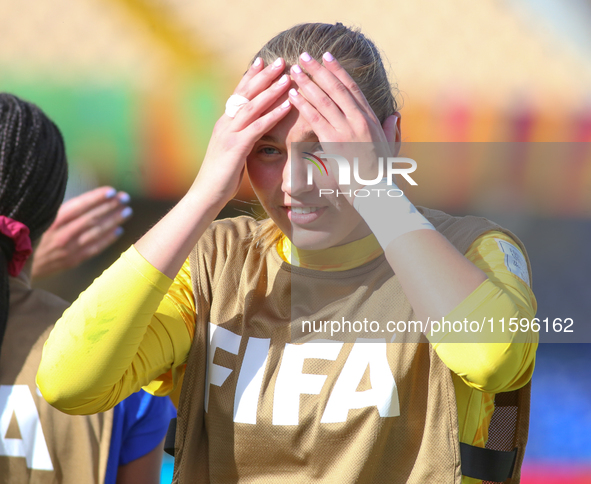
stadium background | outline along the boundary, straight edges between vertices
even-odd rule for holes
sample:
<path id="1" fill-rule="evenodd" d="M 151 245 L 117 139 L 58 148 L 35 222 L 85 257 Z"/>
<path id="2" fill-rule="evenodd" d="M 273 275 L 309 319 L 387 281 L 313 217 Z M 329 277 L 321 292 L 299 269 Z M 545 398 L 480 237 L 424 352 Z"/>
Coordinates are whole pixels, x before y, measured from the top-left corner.
<path id="1" fill-rule="evenodd" d="M 301 21 L 341 22 L 361 27 L 381 48 L 391 63 L 392 82 L 399 85 L 405 153 L 417 159 L 419 189 L 408 194 L 417 203 L 456 213 L 475 213 L 488 216 L 516 232 L 528 247 L 534 270 L 534 287 L 539 303 L 539 316 L 574 318 L 576 343 L 548 343 L 540 346 L 533 385 L 531 427 L 522 483 L 591 483 L 591 352 L 587 319 L 591 312 L 590 246 L 591 230 L 591 0 L 449 0 L 379 1 L 265 2 L 165 0 L 0 0 L 0 88 L 39 104 L 57 123 L 65 135 L 71 167 L 69 197 L 107 183 L 130 193 L 135 214 L 122 239 L 104 255 L 66 274 L 39 283 L 70 300 L 176 201 L 192 183 L 213 126 L 238 79 L 259 47 L 276 33 Z M 246 182 L 226 214 L 252 213 L 254 197 Z M 170 483 L 171 461 L 166 460 L 162 480 Z"/>

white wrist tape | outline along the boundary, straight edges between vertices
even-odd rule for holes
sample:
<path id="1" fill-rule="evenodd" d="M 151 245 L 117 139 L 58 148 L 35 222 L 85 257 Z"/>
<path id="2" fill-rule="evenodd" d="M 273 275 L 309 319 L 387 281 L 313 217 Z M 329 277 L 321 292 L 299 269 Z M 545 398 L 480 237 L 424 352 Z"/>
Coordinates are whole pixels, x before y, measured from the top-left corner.
<path id="1" fill-rule="evenodd" d="M 426 229 L 435 230 L 434 226 L 423 216 L 396 185 L 387 185 L 385 180 L 376 185 L 357 190 L 353 205 L 375 235 L 381 247 L 385 250 L 390 243 L 400 236 L 409 232 Z"/>

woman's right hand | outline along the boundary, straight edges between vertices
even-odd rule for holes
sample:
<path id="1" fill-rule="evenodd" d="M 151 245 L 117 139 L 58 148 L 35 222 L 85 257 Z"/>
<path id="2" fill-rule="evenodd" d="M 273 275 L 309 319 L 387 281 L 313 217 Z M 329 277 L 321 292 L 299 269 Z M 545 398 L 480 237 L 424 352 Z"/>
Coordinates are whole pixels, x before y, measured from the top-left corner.
<path id="1" fill-rule="evenodd" d="M 251 100 L 239 110 L 234 118 L 224 114 L 215 125 L 204 160 L 196 180 L 191 189 L 207 195 L 209 200 L 221 208 L 237 194 L 244 172 L 246 159 L 257 141 L 289 112 L 291 105 L 289 100 L 274 108 L 270 109 L 287 91 L 291 84 L 290 76 L 284 75 L 277 79 L 284 70 L 284 61 L 281 57 L 265 68 L 262 59 L 258 58 L 243 77 L 233 94 L 242 96 Z"/>
<path id="2" fill-rule="evenodd" d="M 291 86 L 289 75 L 276 80 L 284 70 L 284 59 L 279 59 L 271 65 L 264 68 L 263 62 L 253 64 L 234 92 L 251 100 L 239 110 L 234 119 L 224 114 L 216 124 L 201 169 L 192 187 L 176 206 L 135 244 L 135 248 L 154 267 L 172 279 L 176 276 L 182 265 L 201 236 L 217 216 L 225 204 L 234 197 L 238 190 L 243 174 L 247 157 L 253 149 L 255 143 L 290 111 L 290 102 L 272 108 Z"/>

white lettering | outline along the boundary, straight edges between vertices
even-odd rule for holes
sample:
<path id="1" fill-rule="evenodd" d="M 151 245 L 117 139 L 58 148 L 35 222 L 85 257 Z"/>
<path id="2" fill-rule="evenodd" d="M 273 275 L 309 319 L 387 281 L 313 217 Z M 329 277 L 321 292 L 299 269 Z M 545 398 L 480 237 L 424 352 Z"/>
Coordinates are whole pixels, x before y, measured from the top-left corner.
<path id="1" fill-rule="evenodd" d="M 216 349 L 220 348 L 233 354 L 237 355 L 240 346 L 241 336 L 235 334 L 219 326 L 209 323 L 209 342 L 207 366 L 207 379 L 205 391 L 205 411 L 208 411 L 210 385 L 221 386 L 229 376 L 233 370 L 213 363 Z"/>
<path id="2" fill-rule="evenodd" d="M 409 184 L 417 186 L 417 184 L 408 174 L 415 171 L 417 167 L 416 161 L 409 158 L 401 158 L 387 157 L 387 171 L 388 185 L 392 185 L 393 175 L 399 174 L 403 176 Z M 407 163 L 412 166 L 409 168 L 394 168 L 393 163 Z"/>
<path id="3" fill-rule="evenodd" d="M 270 339 L 263 339 L 250 337 L 248 341 L 237 384 L 234 403 L 234 422 L 252 424 L 256 424 L 257 407 L 265 369 L 267 362 L 270 344 Z"/>
<path id="4" fill-rule="evenodd" d="M 383 178 L 383 158 L 379 156 L 378 163 L 379 169 L 378 174 L 375 179 L 371 180 L 365 180 L 360 177 L 359 172 L 359 160 L 356 156 L 354 159 L 354 179 L 361 185 L 374 185 L 379 183 Z"/>
<path id="5" fill-rule="evenodd" d="M 25 457 L 27 468 L 39 470 L 54 471 L 35 403 L 28 385 L 0 385 L 0 408 L 2 412 L 0 416 L 0 455 L 14 457 Z M 7 430 L 14 413 L 22 439 L 6 438 Z"/>
<path id="6" fill-rule="evenodd" d="M 385 339 L 370 339 L 358 338 L 355 343 L 339 377 L 332 391 L 320 423 L 330 423 L 345 422 L 350 409 L 358 409 L 367 407 L 376 406 L 381 417 L 392 417 L 400 415 L 399 401 L 397 388 L 387 360 Z M 371 389 L 364 391 L 358 392 L 357 389 L 368 365 L 371 385 Z"/>
<path id="7" fill-rule="evenodd" d="M 348 160 L 344 156 L 336 154 L 321 154 L 320 157 L 324 159 L 332 158 L 337 162 L 338 166 L 338 179 L 340 185 L 350 185 L 350 166 Z"/>

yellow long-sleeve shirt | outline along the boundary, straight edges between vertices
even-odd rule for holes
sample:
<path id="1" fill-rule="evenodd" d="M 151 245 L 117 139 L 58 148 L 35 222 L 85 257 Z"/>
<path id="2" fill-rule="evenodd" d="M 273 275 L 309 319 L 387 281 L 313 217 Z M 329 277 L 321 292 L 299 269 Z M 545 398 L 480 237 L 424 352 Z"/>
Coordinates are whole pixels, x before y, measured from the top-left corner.
<path id="1" fill-rule="evenodd" d="M 194 333 L 195 311 L 188 262 L 173 281 L 155 269 L 132 248 L 88 289 L 85 295 L 66 312 L 46 344 L 52 348 L 44 357 L 38 376 L 38 383 L 45 398 L 69 413 L 92 413 L 109 408 L 142 386 L 159 395 L 170 393 L 182 372 Z M 533 333 L 504 333 L 501 340 L 498 331 L 488 340 L 480 334 L 480 342 L 448 343 L 450 335 L 430 340 L 441 358 L 452 371 L 457 400 L 461 441 L 484 446 L 488 424 L 492 415 L 494 393 L 513 390 L 527 383 L 533 371 L 537 335 Z M 466 317 L 470 320 L 495 319 L 515 317 L 533 318 L 536 306 L 535 299 L 527 283 L 515 274 L 506 263 L 506 255 L 500 248 L 498 240 L 513 243 L 509 237 L 499 232 L 490 232 L 476 239 L 465 256 L 486 273 L 489 278 L 445 318 L 452 321 Z M 351 244 L 357 255 L 364 251 L 375 251 L 375 247 L 366 239 Z M 369 259 L 361 254 L 358 265 Z"/>

